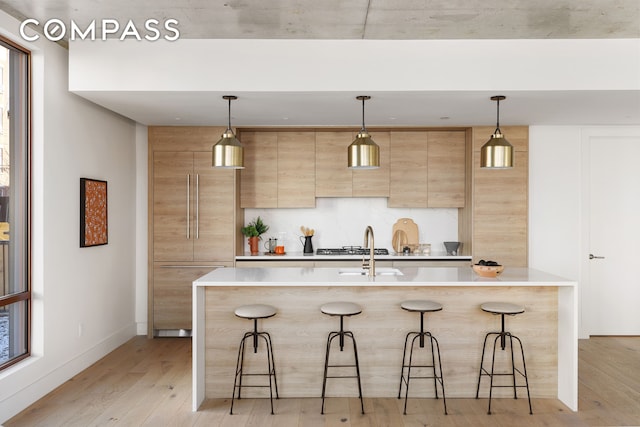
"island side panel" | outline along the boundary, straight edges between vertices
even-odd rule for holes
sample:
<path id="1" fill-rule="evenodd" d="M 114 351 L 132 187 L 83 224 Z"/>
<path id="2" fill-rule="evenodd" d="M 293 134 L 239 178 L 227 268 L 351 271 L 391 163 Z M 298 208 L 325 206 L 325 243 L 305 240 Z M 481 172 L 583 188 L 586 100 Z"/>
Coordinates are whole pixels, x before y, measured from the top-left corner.
<path id="1" fill-rule="evenodd" d="M 357 302 L 363 306 L 362 314 L 346 319 L 344 326 L 355 333 L 360 359 L 363 393 L 365 397 L 392 397 L 397 396 L 405 333 L 419 329 L 419 314 L 406 312 L 399 307 L 401 301 L 409 299 L 432 299 L 443 303 L 443 311 L 426 315 L 426 327 L 439 340 L 443 365 L 447 397 L 474 397 L 484 336 L 489 331 L 500 331 L 500 317 L 482 312 L 478 305 L 488 301 L 505 301 L 525 305 L 525 314 L 506 317 L 507 328 L 523 340 L 532 398 L 558 398 L 558 289 L 554 287 L 471 287 L 408 286 L 404 287 L 357 287 L 341 286 L 313 287 L 206 287 L 205 328 L 205 398 L 230 398 L 239 342 L 245 331 L 252 329 L 252 322 L 235 317 L 233 311 L 236 306 L 252 303 L 270 304 L 278 308 L 277 316 L 259 322 L 259 328 L 272 334 L 280 397 L 317 397 L 321 394 L 324 359 L 327 333 L 339 329 L 339 319 L 324 315 L 318 310 L 324 302 L 345 300 Z M 358 396 L 355 380 L 330 380 L 327 385 L 327 396 Z M 247 369 L 264 369 L 264 354 L 248 352 L 245 361 Z M 425 380 L 418 380 L 410 392 L 413 397 L 433 397 L 433 387 L 424 385 Z M 351 348 L 348 344 L 344 352 L 332 351 L 332 363 L 351 362 Z M 267 397 L 268 389 L 243 389 L 243 396 Z M 512 396 L 508 389 L 494 389 L 494 396 Z M 488 396 L 488 379 L 484 378 L 480 397 Z M 505 361 L 506 352 L 499 351 L 496 362 Z"/>

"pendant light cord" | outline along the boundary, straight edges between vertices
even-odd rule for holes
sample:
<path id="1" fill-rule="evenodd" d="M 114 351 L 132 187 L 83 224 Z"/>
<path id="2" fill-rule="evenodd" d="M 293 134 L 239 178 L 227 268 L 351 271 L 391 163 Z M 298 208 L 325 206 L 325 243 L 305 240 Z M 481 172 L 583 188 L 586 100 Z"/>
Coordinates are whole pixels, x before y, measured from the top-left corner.
<path id="1" fill-rule="evenodd" d="M 499 131 L 499 109 L 500 99 L 497 99 L 497 128 Z"/>
<path id="2" fill-rule="evenodd" d="M 366 131 L 365 126 L 365 99 L 363 96 L 362 101 L 362 131 Z"/>
<path id="3" fill-rule="evenodd" d="M 231 98 L 229 98 L 228 101 L 228 130 L 231 131 Z"/>

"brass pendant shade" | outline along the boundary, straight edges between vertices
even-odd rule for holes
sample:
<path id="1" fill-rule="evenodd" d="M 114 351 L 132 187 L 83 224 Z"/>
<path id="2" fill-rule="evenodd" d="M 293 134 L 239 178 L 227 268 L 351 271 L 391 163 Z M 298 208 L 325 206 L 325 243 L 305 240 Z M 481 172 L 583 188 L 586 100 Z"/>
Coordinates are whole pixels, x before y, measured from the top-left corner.
<path id="1" fill-rule="evenodd" d="M 212 166 L 219 168 L 242 169 L 244 168 L 244 163 L 243 148 L 240 142 L 236 137 L 231 128 L 231 100 L 237 99 L 237 96 L 226 95 L 222 98 L 228 100 L 229 106 L 229 115 L 228 128 L 223 134 L 221 139 L 213 146 L 212 153 Z"/>
<path id="2" fill-rule="evenodd" d="M 374 169 L 380 167 L 380 158 L 379 147 L 372 139 L 365 127 L 364 120 L 364 102 L 372 97 L 368 96 L 359 96 L 355 98 L 362 101 L 362 128 L 358 133 L 354 141 L 348 146 L 348 167 L 352 169 Z"/>
<path id="3" fill-rule="evenodd" d="M 487 142 L 481 147 L 481 168 L 492 168 L 496 169 L 513 168 L 514 158 L 513 146 L 504 137 L 499 127 L 499 101 L 506 99 L 506 96 L 491 96 L 491 100 L 497 101 L 497 124 L 496 129 Z"/>

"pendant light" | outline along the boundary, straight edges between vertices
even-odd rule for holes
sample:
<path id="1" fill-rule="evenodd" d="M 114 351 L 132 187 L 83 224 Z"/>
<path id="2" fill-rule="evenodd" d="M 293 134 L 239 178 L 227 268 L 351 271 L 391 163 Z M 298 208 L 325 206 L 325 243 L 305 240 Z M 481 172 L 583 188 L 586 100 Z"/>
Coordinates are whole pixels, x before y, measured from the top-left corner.
<path id="1" fill-rule="evenodd" d="M 362 101 L 362 127 L 355 139 L 348 148 L 348 167 L 354 169 L 374 169 L 380 167 L 380 160 L 379 147 L 372 139 L 365 127 L 364 112 L 364 108 L 365 100 L 369 100 L 371 96 L 357 96 L 356 99 Z"/>
<path id="2" fill-rule="evenodd" d="M 492 96 L 490 99 L 497 102 L 497 124 L 496 129 L 491 136 L 489 141 L 484 144 L 481 149 L 481 168 L 493 168 L 497 169 L 508 168 L 512 168 L 514 156 L 513 151 L 513 147 L 504 137 L 499 127 L 499 102 L 507 97 L 500 95 L 498 96 Z"/>
<path id="3" fill-rule="evenodd" d="M 237 99 L 237 96 L 226 95 L 221 98 L 228 100 L 228 126 L 226 131 L 222 134 L 222 138 L 213 146 L 212 155 L 212 166 L 220 168 L 243 169 L 244 167 L 243 156 L 243 148 L 231 128 L 231 101 Z"/>

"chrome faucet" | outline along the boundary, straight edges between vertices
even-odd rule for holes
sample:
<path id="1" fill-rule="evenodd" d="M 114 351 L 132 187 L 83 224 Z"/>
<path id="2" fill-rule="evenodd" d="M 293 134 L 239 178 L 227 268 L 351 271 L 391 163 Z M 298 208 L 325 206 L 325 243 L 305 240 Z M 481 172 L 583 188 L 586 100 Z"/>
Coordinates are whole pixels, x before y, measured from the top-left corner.
<path id="1" fill-rule="evenodd" d="M 375 277 L 375 270 L 374 247 L 374 234 L 373 230 L 371 226 L 367 226 L 365 230 L 364 239 L 364 247 L 369 249 L 369 258 L 368 262 L 363 254 L 363 260 L 362 269 L 368 269 L 368 275 L 371 277 Z"/>

